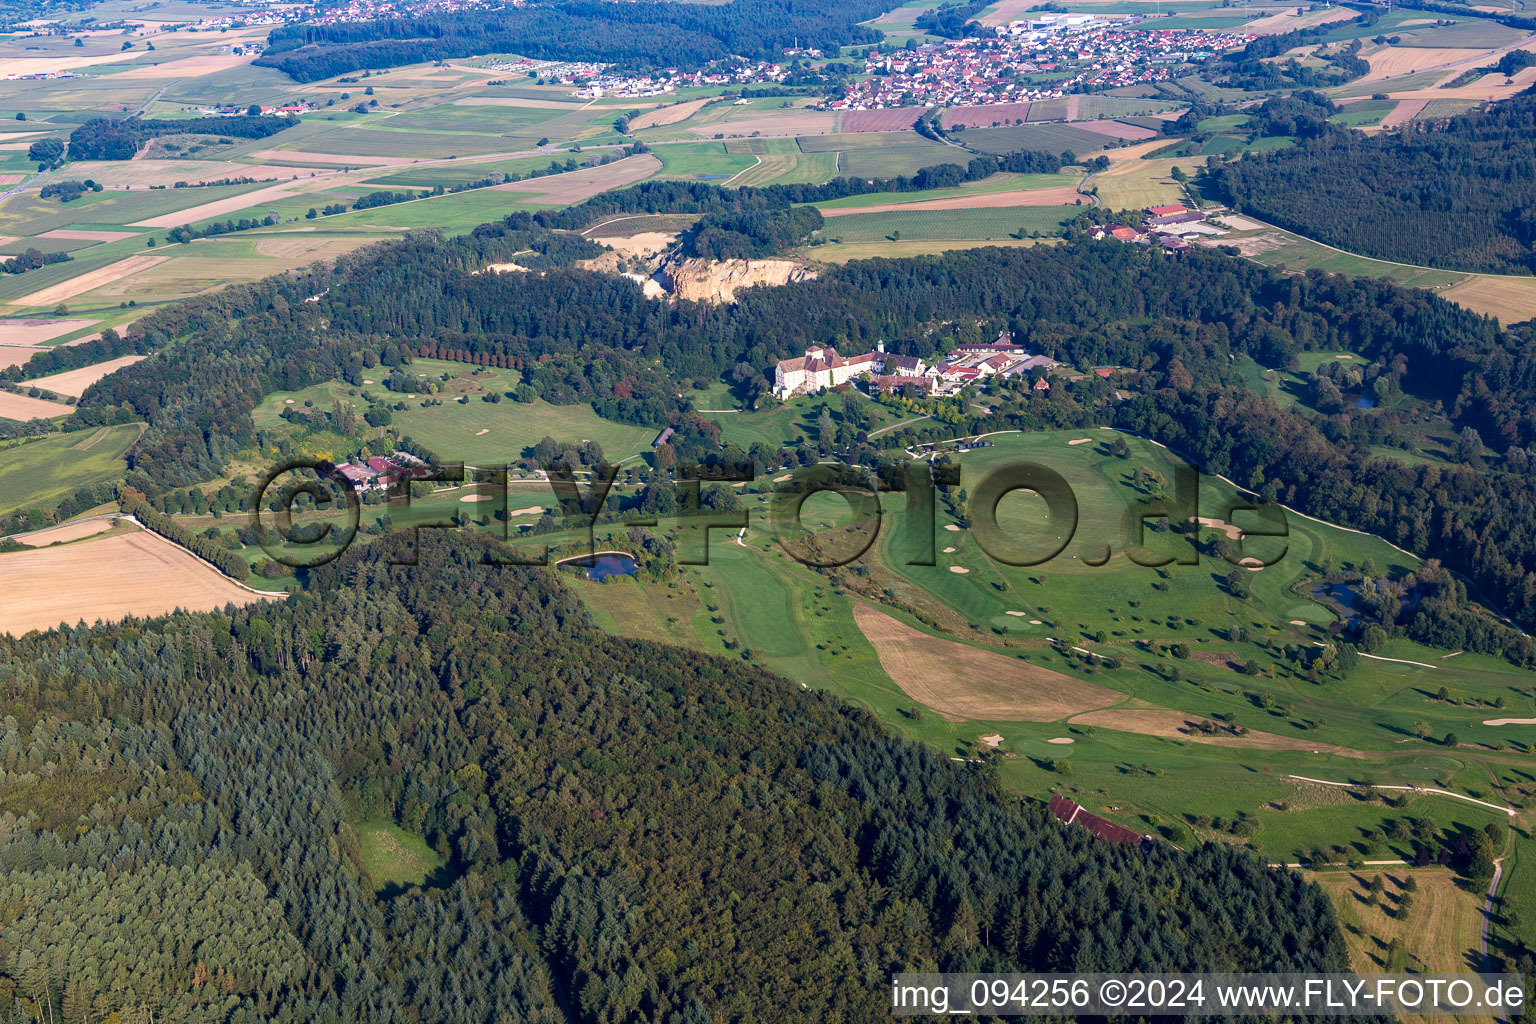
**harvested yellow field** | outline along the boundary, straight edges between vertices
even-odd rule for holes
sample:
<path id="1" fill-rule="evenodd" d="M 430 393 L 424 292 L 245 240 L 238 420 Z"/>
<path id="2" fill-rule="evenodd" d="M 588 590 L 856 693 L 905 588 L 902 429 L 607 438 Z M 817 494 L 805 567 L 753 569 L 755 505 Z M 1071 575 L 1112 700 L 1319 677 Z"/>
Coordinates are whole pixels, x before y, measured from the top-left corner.
<path id="1" fill-rule="evenodd" d="M 1488 276 L 1473 276 L 1439 293 L 1441 297 L 1473 311 L 1495 317 L 1505 326 L 1536 318 L 1536 278 Z"/>
<path id="2" fill-rule="evenodd" d="M 0 346 L 39 346 L 57 337 L 97 323 L 92 319 L 69 318 L 65 319 L 0 318 Z"/>
<path id="3" fill-rule="evenodd" d="M 981 25 L 991 27 L 1006 25 L 1012 21 L 1027 18 L 1027 13 L 1040 6 L 1039 0 L 1001 0 L 976 18 Z"/>
<path id="4" fill-rule="evenodd" d="M 1101 203 L 1109 210 L 1136 210 L 1158 205 L 1182 202 L 1185 198 L 1183 188 L 1171 178 L 1172 167 L 1180 166 L 1188 173 L 1192 173 L 1203 158 L 1175 158 L 1134 159 L 1112 164 L 1111 168 L 1090 178 L 1090 185 L 1096 186 Z M 1167 145 L 1166 140 L 1160 140 L 1153 145 Z"/>
<path id="5" fill-rule="evenodd" d="M 91 385 L 113 372 L 141 361 L 147 357 L 139 355 L 129 355 L 97 364 L 34 379 L 28 383 L 55 393 L 77 398 Z"/>
<path id="6" fill-rule="evenodd" d="M 111 530 L 114 521 L 105 519 L 95 519 L 59 526 L 39 532 L 16 537 L 17 541 L 25 546 L 37 548 L 78 540 Z"/>
<path id="7" fill-rule="evenodd" d="M 266 188 L 209 202 L 180 211 L 149 218 L 131 223 L 129 227 L 171 228 L 218 216 L 222 216 L 255 206 L 268 203 L 291 196 L 300 190 L 293 183 L 280 183 Z"/>
<path id="8" fill-rule="evenodd" d="M 662 107 L 644 114 L 632 120 L 630 124 L 631 131 L 635 131 L 674 124 L 687 119 L 710 102 L 710 97 Z"/>
<path id="9" fill-rule="evenodd" d="M 855 621 L 874 647 L 884 670 L 909 696 L 948 719 L 1053 721 L 1094 708 L 1106 707 L 1124 698 L 1121 693 L 992 651 L 925 634 L 862 603 L 855 607 Z"/>
<path id="10" fill-rule="evenodd" d="M 163 615 L 175 610 L 202 611 L 272 599 L 237 584 L 185 550 L 158 536 L 141 531 L 66 546 L 0 555 L 0 569 L 9 584 L 0 594 L 0 631 L 16 634 L 68 624 L 118 621 L 129 616 Z"/>
<path id="11" fill-rule="evenodd" d="M 985 193 L 903 203 L 854 207 L 831 208 L 822 210 L 824 217 L 829 218 L 871 212 L 910 212 L 962 209 L 1001 208 L 1025 206 L 1041 206 L 1072 205 L 1086 199 L 1072 187 L 1063 186 L 1054 188 Z"/>
<path id="12" fill-rule="evenodd" d="M 804 111 L 787 111 L 780 113 L 772 113 L 735 120 L 727 120 L 687 128 L 691 133 L 701 136 L 711 136 L 721 133 L 727 137 L 744 137 L 759 133 L 765 136 L 796 136 L 834 133 L 836 123 L 836 114 L 832 112 Z"/>
<path id="13" fill-rule="evenodd" d="M 404 157 L 342 155 L 310 152 L 298 150 L 268 149 L 252 154 L 252 158 L 280 163 L 285 162 L 295 163 L 333 165 L 337 167 L 380 166 L 396 166 L 414 163 L 419 161 Z"/>
<path id="14" fill-rule="evenodd" d="M 1383 128 L 1395 127 L 1406 123 L 1412 120 L 1420 114 L 1428 104 L 1428 100 L 1399 100 L 1394 108 L 1383 118 L 1378 127 Z"/>
<path id="15" fill-rule="evenodd" d="M 11 393 L 0 390 L 0 418 L 21 421 L 27 421 L 33 419 L 50 419 L 66 415 L 74 411 L 73 406 Z"/>
<path id="16" fill-rule="evenodd" d="M 0 369 L 5 369 L 14 366 L 18 366 L 23 364 L 40 350 L 37 348 L 0 345 Z"/>
<path id="17" fill-rule="evenodd" d="M 66 281 L 37 291 L 16 300 L 16 304 L 27 306 L 50 306 L 127 277 L 166 261 L 170 257 L 150 254 L 138 254 L 86 273 Z"/>
<path id="18" fill-rule="evenodd" d="M 1157 139 L 1121 148 L 1106 150 L 1102 155 L 1107 157 L 1112 167 L 1139 161 L 1142 156 L 1170 145 L 1170 141 L 1166 139 Z"/>
<path id="19" fill-rule="evenodd" d="M 1299 16 L 1293 12 L 1301 8 L 1288 9 L 1285 13 L 1271 14 L 1247 23 L 1239 27 L 1238 31 L 1259 35 L 1274 35 L 1330 23 L 1352 19 L 1358 16 L 1355 11 L 1341 6 L 1318 11 L 1305 12 Z"/>
<path id="20" fill-rule="evenodd" d="M 532 179 L 490 187 L 526 195 L 530 201 L 558 205 L 565 205 L 582 201 L 607 190 L 638 182 L 660 171 L 662 165 L 659 159 L 649 154 L 639 154 L 606 165 L 574 171 L 541 179 Z"/>
<path id="21" fill-rule="evenodd" d="M 113 241 L 126 237 L 132 237 L 137 232 L 73 229 L 55 229 L 43 233 L 36 237 L 42 238 L 68 240 Z"/>
<path id="22" fill-rule="evenodd" d="M 1359 81 L 1376 81 L 1448 66 L 1462 61 L 1480 59 L 1488 55 L 1491 51 L 1480 49 L 1394 47 L 1388 46 L 1366 56 L 1372 70 Z"/>
<path id="23" fill-rule="evenodd" d="M 0 78 L 10 78 L 72 70 L 101 64 L 130 62 L 138 58 L 142 53 L 114 53 L 87 56 L 63 55 L 55 57 L 24 57 L 0 59 Z"/>
<path id="24" fill-rule="evenodd" d="M 1484 101 L 1495 101 L 1509 98 L 1536 84 L 1536 67 L 1521 69 L 1512 79 L 1498 73 L 1487 74 L 1477 81 L 1463 86 L 1451 87 L 1442 83 L 1431 89 L 1412 91 L 1397 91 L 1388 93 L 1389 97 L 1396 99 L 1462 99 Z M 1448 69 L 1444 77 L 1447 82 L 1455 78 L 1454 69 Z"/>
<path id="25" fill-rule="evenodd" d="M 255 249 L 258 254 L 291 261 L 298 260 L 309 262 L 324 259 L 332 259 L 375 241 L 367 238 L 329 238 L 291 237 L 263 237 L 256 242 Z"/>
<path id="26" fill-rule="evenodd" d="M 235 68 L 250 62 L 253 57 L 231 54 L 209 54 L 182 58 L 155 64 L 142 63 L 130 69 L 111 76 L 114 81 L 149 79 L 189 79 Z"/>

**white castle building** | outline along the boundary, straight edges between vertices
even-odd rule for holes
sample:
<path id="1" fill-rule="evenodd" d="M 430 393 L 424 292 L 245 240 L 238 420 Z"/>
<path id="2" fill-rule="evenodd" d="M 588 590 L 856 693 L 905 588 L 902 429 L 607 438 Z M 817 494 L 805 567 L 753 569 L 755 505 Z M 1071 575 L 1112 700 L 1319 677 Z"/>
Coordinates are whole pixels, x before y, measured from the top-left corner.
<path id="1" fill-rule="evenodd" d="M 850 358 L 841 357 L 835 349 L 814 345 L 806 350 L 803 356 L 779 361 L 776 366 L 773 394 L 782 400 L 799 393 L 813 394 L 845 383 L 867 373 L 879 372 L 885 359 L 884 344 L 880 341 L 875 350 Z"/>

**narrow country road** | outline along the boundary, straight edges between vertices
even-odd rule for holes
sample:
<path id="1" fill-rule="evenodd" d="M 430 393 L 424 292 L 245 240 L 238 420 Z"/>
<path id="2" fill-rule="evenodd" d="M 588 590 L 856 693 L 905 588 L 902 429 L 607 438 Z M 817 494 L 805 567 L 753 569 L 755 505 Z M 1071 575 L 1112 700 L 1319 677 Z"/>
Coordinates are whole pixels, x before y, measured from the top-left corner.
<path id="1" fill-rule="evenodd" d="M 1489 946 L 1489 933 L 1494 911 L 1494 903 L 1503 868 L 1503 858 L 1499 858 L 1494 861 L 1494 873 L 1487 892 L 1483 910 L 1483 917 L 1480 933 L 1480 947 L 1483 960 L 1484 973 L 1493 973 L 1493 966 Z"/>

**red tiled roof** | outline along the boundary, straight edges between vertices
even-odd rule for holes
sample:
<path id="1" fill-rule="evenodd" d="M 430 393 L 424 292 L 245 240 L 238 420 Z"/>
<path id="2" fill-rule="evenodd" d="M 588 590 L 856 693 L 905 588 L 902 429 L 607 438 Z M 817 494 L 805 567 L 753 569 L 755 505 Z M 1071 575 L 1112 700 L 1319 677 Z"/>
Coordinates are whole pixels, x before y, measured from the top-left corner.
<path id="1" fill-rule="evenodd" d="M 1097 837 L 1116 844 L 1141 844 L 1145 837 L 1130 829 L 1106 820 L 1087 811 L 1075 802 L 1057 794 L 1050 799 L 1049 806 L 1051 813 L 1064 823 L 1078 825 L 1087 829 Z"/>

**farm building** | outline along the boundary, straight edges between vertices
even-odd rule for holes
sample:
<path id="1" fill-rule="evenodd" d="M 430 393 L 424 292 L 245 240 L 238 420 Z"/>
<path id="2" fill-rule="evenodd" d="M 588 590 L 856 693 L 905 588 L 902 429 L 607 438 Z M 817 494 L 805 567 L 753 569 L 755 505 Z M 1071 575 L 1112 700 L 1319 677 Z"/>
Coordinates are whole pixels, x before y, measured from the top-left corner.
<path id="1" fill-rule="evenodd" d="M 1058 794 L 1049 800 L 1049 811 L 1066 825 L 1077 825 L 1087 829 L 1099 838 L 1115 844 L 1141 844 L 1147 842 L 1149 838 L 1123 826 L 1114 823 L 1091 813 L 1075 802 Z"/>

